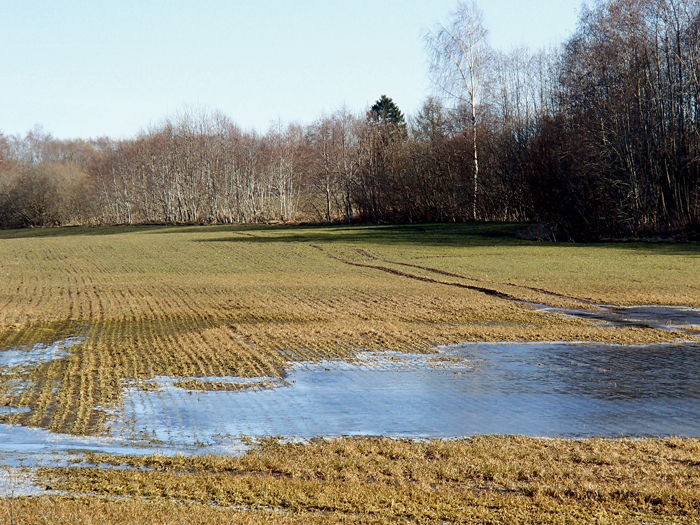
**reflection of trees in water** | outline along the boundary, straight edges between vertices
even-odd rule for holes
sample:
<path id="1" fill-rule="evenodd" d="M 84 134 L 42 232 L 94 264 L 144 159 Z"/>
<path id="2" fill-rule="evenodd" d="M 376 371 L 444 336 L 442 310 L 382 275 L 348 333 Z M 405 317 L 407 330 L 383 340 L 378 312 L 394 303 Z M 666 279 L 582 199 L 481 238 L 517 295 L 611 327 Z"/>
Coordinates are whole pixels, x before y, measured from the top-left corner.
<path id="1" fill-rule="evenodd" d="M 625 346 L 585 345 L 563 345 L 552 350 L 539 347 L 533 358 L 543 363 L 544 374 L 551 376 L 546 381 L 553 383 L 553 391 L 605 399 L 678 398 L 700 398 L 700 346 L 688 344 L 678 345 Z M 552 376 L 557 380 L 552 382 Z"/>
<path id="2" fill-rule="evenodd" d="M 492 433 L 543 436 L 582 435 L 697 435 L 700 410 L 700 345 L 661 345 L 630 347 L 580 343 L 492 344 L 475 343 L 444 349 L 446 358 L 463 358 L 457 366 L 438 369 L 430 365 L 430 356 L 372 362 L 372 366 L 328 361 L 291 370 L 287 386 L 264 391 L 218 392 L 192 392 L 170 385 L 157 392 L 139 390 L 130 392 L 123 417 L 133 431 L 189 446 L 196 440 L 215 443 L 220 435 L 276 435 L 292 437 L 330 436 L 356 434 L 439 437 Z"/>
<path id="3" fill-rule="evenodd" d="M 579 396 L 601 400 L 626 400 L 661 398 L 700 398 L 700 345 L 687 343 L 678 345 L 664 344 L 637 346 L 620 346 L 591 343 L 562 343 L 522 344 L 510 343 L 490 345 L 466 345 L 460 348 L 463 355 L 478 364 L 464 376 L 468 383 L 460 387 L 464 392 L 497 393 L 512 396 Z"/>
<path id="4" fill-rule="evenodd" d="M 683 327 L 695 325 L 700 325 L 700 310 L 684 307 L 656 307 L 647 306 L 643 307 L 611 307 L 600 310 L 564 310 L 563 312 L 579 317 L 606 321 L 618 326 L 637 326 L 642 328 L 653 327 L 651 328 L 672 329 L 682 331 Z"/>

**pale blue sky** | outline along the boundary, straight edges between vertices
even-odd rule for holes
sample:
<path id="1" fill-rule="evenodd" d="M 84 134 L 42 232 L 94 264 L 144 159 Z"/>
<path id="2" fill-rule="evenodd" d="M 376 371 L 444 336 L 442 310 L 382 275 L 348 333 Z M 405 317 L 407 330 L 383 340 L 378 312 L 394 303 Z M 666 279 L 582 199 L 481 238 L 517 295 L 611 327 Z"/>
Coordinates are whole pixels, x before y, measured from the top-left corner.
<path id="1" fill-rule="evenodd" d="M 91 0 L 0 0 L 0 132 L 22 135 L 38 123 L 58 138 L 128 137 L 186 106 L 220 109 L 245 129 L 266 130 L 272 121 L 308 123 L 345 105 L 351 111 L 363 110 L 383 94 L 390 96 L 406 114 L 414 114 L 430 91 L 422 33 L 437 22 L 446 22 L 457 0 L 335 0 L 259 1 L 129 0 L 102 2 Z M 480 0 L 493 47 L 505 50 L 520 43 L 536 48 L 567 37 L 574 31 L 582 0 Z"/>

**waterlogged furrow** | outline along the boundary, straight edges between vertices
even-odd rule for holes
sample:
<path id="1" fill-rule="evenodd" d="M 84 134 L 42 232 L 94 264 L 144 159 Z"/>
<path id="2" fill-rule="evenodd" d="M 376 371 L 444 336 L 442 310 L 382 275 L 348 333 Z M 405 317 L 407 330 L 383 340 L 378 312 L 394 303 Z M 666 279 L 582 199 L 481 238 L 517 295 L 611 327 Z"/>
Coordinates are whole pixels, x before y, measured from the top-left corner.
<path id="1" fill-rule="evenodd" d="M 106 313 L 101 291 L 94 284 L 87 293 L 88 293 L 91 314 L 88 319 L 90 322 L 100 322 L 105 319 Z M 93 315 L 92 312 L 96 312 Z"/>
<path id="2" fill-rule="evenodd" d="M 93 397 L 93 373 L 95 362 L 94 353 L 83 348 L 77 352 L 79 357 L 79 374 L 76 391 L 73 397 L 74 403 L 71 416 L 74 418 L 70 432 L 77 434 L 84 434 L 89 423 L 90 416 L 95 403 Z"/>
<path id="3" fill-rule="evenodd" d="M 59 387 L 56 393 L 56 405 L 48 428 L 54 431 L 67 431 L 71 428 L 72 420 L 70 416 L 73 410 L 75 398 L 74 393 L 80 376 L 80 372 L 79 368 L 80 364 L 79 360 L 74 356 L 70 356 L 65 362 L 59 381 Z"/>
<path id="4" fill-rule="evenodd" d="M 228 354 L 228 350 L 224 345 L 222 339 L 215 329 L 208 329 L 197 335 L 199 336 L 202 347 L 208 348 L 214 350 L 209 352 L 209 358 L 207 364 L 207 372 L 206 377 L 223 377 L 236 374 L 228 370 L 224 361 Z"/>
<path id="5" fill-rule="evenodd" d="M 176 327 L 174 331 L 163 335 L 165 343 L 163 346 L 163 356 L 167 365 L 168 375 L 181 376 L 193 375 L 192 373 L 197 367 L 198 358 L 195 351 L 187 341 L 187 333 L 183 325 L 181 318 L 175 318 L 170 320 L 171 326 Z"/>
<path id="6" fill-rule="evenodd" d="M 198 377 L 207 377 L 213 374 L 210 367 L 211 357 L 209 350 L 208 345 L 204 344 L 200 333 L 194 332 L 188 332 L 182 339 L 182 348 L 187 352 L 191 359 L 192 365 L 192 370 L 193 374 L 188 374 Z"/>
<path id="7" fill-rule="evenodd" d="M 271 367 L 267 367 L 263 364 L 261 348 L 254 338 L 245 338 L 242 343 L 238 348 L 242 355 L 242 359 L 240 363 L 241 371 L 240 376 L 245 377 L 262 377 L 274 375 L 274 371 Z M 236 347 L 228 347 L 229 351 Z"/>
<path id="8" fill-rule="evenodd" d="M 224 347 L 229 358 L 235 366 L 235 373 L 230 375 L 242 377 L 279 377 L 287 362 L 278 354 L 268 349 L 265 355 L 260 354 L 262 350 L 253 339 L 252 334 L 243 332 L 235 328 L 226 328 L 220 330 Z"/>
<path id="9" fill-rule="evenodd" d="M 121 379 L 119 375 L 115 374 L 114 361 L 110 352 L 100 352 L 95 354 L 97 359 L 96 368 L 96 382 L 97 386 L 94 396 L 94 406 L 92 406 L 92 421 L 86 432 L 92 431 L 95 429 L 103 429 L 106 421 L 106 411 L 114 409 L 121 401 L 122 394 Z"/>
<path id="10" fill-rule="evenodd" d="M 149 321 L 142 318 L 135 321 L 134 346 L 141 357 L 140 362 L 142 366 L 140 373 L 141 377 L 149 378 L 154 376 L 155 373 L 152 352 L 146 350 L 154 347 L 154 334 Z"/>
<path id="11" fill-rule="evenodd" d="M 202 334 L 210 351 L 216 355 L 221 367 L 221 373 L 212 375 L 246 377 L 278 377 L 284 368 L 286 363 L 273 348 L 268 348 L 264 353 L 253 347 L 251 343 L 238 330 L 228 327 L 220 327 L 207 330 Z"/>
<path id="12" fill-rule="evenodd" d="M 55 398 L 55 394 L 59 385 L 58 381 L 64 364 L 62 361 L 53 361 L 41 366 L 35 375 L 36 379 L 32 383 L 38 386 L 36 388 L 37 393 L 36 397 L 30 404 L 32 410 L 25 424 L 32 426 L 44 426 L 49 420 L 49 415 L 52 411 Z"/>

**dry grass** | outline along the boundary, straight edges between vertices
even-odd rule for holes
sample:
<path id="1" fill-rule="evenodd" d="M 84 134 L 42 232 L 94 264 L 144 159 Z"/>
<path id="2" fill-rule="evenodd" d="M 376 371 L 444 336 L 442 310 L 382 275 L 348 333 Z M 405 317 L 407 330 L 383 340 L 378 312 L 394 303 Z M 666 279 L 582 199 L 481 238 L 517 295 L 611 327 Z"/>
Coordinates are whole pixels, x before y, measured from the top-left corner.
<path id="1" fill-rule="evenodd" d="M 107 500 L 59 498 L 21 499 L 19 512 L 35 517 L 50 508 L 53 515 L 89 516 L 93 523 L 106 523 L 119 512 L 123 513 L 122 523 L 178 523 L 189 513 L 194 523 L 637 523 L 697 523 L 700 519 L 700 443 L 697 439 L 637 440 L 542 440 L 520 437 L 477 437 L 466 440 L 416 442 L 378 438 L 341 439 L 301 445 L 268 444 L 241 457 L 127 457 L 91 456 L 93 463 L 145 467 L 149 470 L 89 468 L 43 469 L 39 474 L 42 484 L 70 492 L 106 496 Z M 76 523 L 69 519 L 57 518 L 48 523 Z"/>
<path id="2" fill-rule="evenodd" d="M 7 415 L 5 421 L 77 434 L 100 433 L 108 425 L 107 412 L 121 406 L 125 381 L 148 387 L 148 380 L 160 375 L 185 378 L 184 386 L 224 389 L 198 383 L 195 378 L 229 376 L 280 378 L 291 361 L 331 358 L 351 359 L 358 349 L 430 352 L 436 345 L 472 341 L 594 340 L 619 343 L 670 340 L 674 335 L 656 330 L 602 328 L 588 322 L 539 312 L 515 299 L 561 306 L 587 307 L 585 302 L 700 305 L 697 245 L 546 245 L 493 236 L 508 227 L 488 226 L 438 225 L 421 227 L 267 228 L 228 227 L 76 229 L 0 232 L 0 349 L 17 348 L 77 335 L 83 342 L 70 348 L 66 357 L 34 366 L 18 368 L 0 378 L 0 405 L 31 408 L 30 412 Z"/>

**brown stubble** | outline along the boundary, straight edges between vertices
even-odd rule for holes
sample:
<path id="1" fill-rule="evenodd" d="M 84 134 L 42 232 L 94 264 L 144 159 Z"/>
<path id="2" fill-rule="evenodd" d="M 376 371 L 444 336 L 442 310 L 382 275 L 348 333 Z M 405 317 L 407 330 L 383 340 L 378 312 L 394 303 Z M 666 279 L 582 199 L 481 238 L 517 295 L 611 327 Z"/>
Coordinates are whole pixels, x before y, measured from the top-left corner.
<path id="1" fill-rule="evenodd" d="M 228 507 L 238 508 L 242 520 L 263 516 L 275 524 L 322 517 L 329 523 L 355 522 L 478 523 L 613 523 L 650 522 L 695 523 L 700 517 L 700 443 L 697 439 L 585 440 L 579 441 L 487 436 L 455 441 L 430 440 L 420 442 L 382 438 L 352 438 L 300 444 L 263 443 L 242 457 L 201 456 L 197 457 L 166 456 L 131 457 L 89 456 L 90 462 L 131 468 L 117 470 L 90 468 L 43 469 L 37 473 L 41 483 L 55 489 L 112 498 L 126 498 L 137 516 L 171 501 L 215 506 L 225 515 Z"/>

